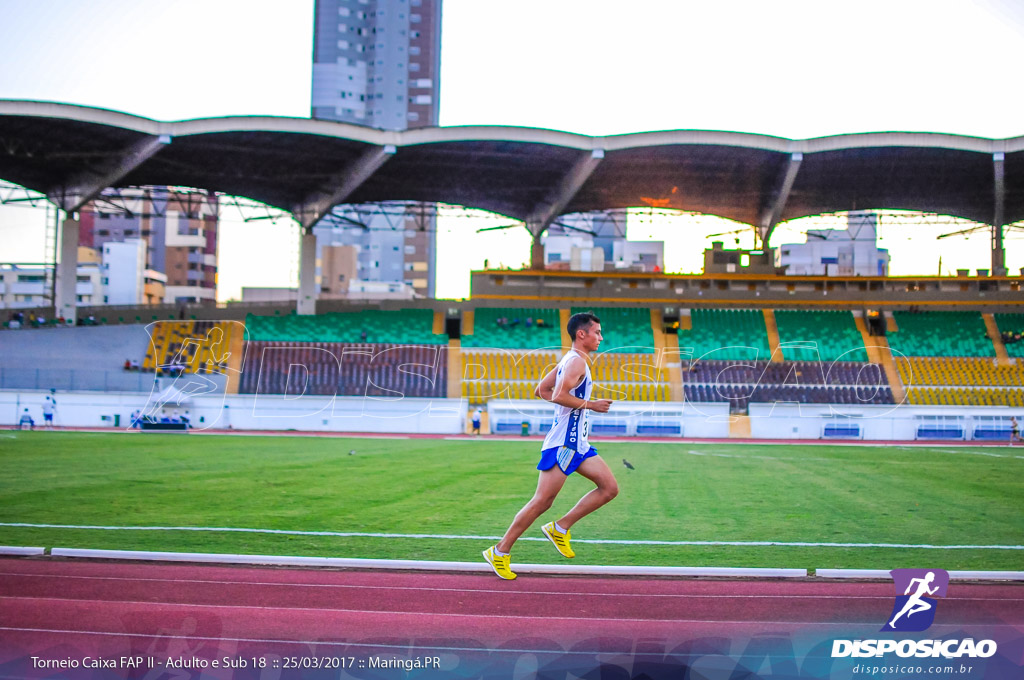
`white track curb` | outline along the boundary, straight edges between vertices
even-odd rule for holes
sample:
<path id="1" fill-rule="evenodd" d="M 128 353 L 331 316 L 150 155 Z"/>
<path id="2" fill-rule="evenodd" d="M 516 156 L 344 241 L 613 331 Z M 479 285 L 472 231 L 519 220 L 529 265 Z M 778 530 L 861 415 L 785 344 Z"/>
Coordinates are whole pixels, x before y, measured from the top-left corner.
<path id="1" fill-rule="evenodd" d="M 846 579 L 878 579 L 889 580 L 891 576 L 889 571 L 881 570 L 833 569 L 816 569 L 815 573 L 817 577 L 823 578 Z M 948 572 L 951 580 L 1024 580 L 1024 571 L 985 571 L 961 570 Z"/>
<path id="2" fill-rule="evenodd" d="M 50 554 L 55 557 L 209 563 L 214 564 L 238 564 L 373 569 L 390 569 L 477 572 L 492 572 L 486 563 L 430 561 L 249 555 L 134 551 L 53 548 Z M 759 577 L 764 578 L 803 578 L 808 575 L 805 569 L 701 567 L 617 566 L 578 565 L 515 564 L 516 573 L 592 575 L 675 576 Z"/>
<path id="3" fill-rule="evenodd" d="M 0 546 L 0 555 L 25 556 L 41 556 L 45 555 L 45 549 L 41 547 L 26 547 L 4 546 Z"/>

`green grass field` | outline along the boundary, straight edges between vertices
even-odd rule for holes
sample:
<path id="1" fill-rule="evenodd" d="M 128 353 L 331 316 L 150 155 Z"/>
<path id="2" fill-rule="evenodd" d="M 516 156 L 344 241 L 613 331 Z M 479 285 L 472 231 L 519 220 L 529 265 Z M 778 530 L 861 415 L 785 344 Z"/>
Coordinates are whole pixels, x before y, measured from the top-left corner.
<path id="1" fill-rule="evenodd" d="M 223 527 L 338 532 L 499 536 L 534 489 L 539 441 L 444 440 L 18 432 L 0 436 L 0 523 L 153 527 Z M 1024 449 L 660 443 L 601 443 L 599 449 L 621 482 L 618 499 L 573 527 L 574 539 L 844 543 L 891 543 L 921 545 L 1024 546 Z M 316 536 L 221 532 L 108 530 L 0 526 L 1 545 L 475 561 L 488 540 Z M 576 543 L 577 564 L 831 568 L 934 567 L 948 569 L 1024 569 L 1024 550 L 732 545 L 633 545 Z M 553 562 L 561 559 L 545 541 L 523 541 L 515 546 L 515 562 Z M 561 516 L 591 485 L 575 474 L 544 521 Z M 629 472 L 620 463 L 625 456 L 637 469 Z M 526 536 L 541 537 L 538 523 Z"/>

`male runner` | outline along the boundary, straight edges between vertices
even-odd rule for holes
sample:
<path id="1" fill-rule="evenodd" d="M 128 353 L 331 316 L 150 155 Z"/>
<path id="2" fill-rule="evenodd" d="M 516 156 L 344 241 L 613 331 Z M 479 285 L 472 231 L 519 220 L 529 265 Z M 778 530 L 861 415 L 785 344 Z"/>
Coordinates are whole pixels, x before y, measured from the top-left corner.
<path id="1" fill-rule="evenodd" d="M 589 444 L 589 410 L 606 413 L 612 404 L 609 400 L 590 400 L 593 384 L 588 364 L 590 353 L 597 350 L 602 340 L 600 320 L 592 314 L 579 312 L 570 318 L 567 328 L 573 346 L 553 369 L 541 381 L 535 390 L 535 395 L 556 405 L 555 419 L 542 447 L 538 485 L 534 496 L 517 514 L 502 540 L 482 553 L 499 577 L 508 580 L 517 578 L 510 568 L 510 552 L 515 541 L 550 507 L 570 474 L 576 471 L 594 483 L 596 488 L 583 496 L 569 512 L 558 520 L 544 525 L 540 529 L 565 558 L 575 557 L 570 545 L 570 527 L 580 519 L 613 499 L 618 493 L 618 485 L 609 467 Z"/>

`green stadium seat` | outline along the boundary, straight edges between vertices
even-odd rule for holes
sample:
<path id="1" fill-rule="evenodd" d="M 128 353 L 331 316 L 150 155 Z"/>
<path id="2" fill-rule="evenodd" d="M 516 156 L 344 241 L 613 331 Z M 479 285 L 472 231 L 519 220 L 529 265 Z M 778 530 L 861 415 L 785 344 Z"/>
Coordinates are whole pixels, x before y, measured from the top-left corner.
<path id="1" fill-rule="evenodd" d="M 741 309 L 693 309 L 691 313 L 692 328 L 687 330 L 680 328 L 678 338 L 681 351 L 692 350 L 693 359 L 716 360 L 768 360 L 771 355 L 762 311 Z"/>
<path id="2" fill-rule="evenodd" d="M 461 343 L 464 348 L 481 348 L 530 349 L 542 347 L 556 347 L 568 344 L 568 339 L 561 327 L 558 310 L 552 309 L 522 308 L 477 308 L 474 313 L 473 334 L 462 334 Z M 500 326 L 497 321 L 503 318 L 508 319 L 510 323 Z M 536 323 L 536 319 L 543 319 L 544 325 L 539 327 Z M 527 319 L 532 319 L 531 325 L 527 326 Z"/>
<path id="3" fill-rule="evenodd" d="M 408 309 L 396 311 L 366 310 L 358 312 L 339 312 L 316 315 L 262 316 L 248 315 L 246 321 L 251 340 L 269 340 L 291 342 L 321 342 L 417 344 L 447 344 L 447 335 L 433 333 L 433 311 L 428 309 Z"/>
<path id="4" fill-rule="evenodd" d="M 1024 314 L 1014 313 L 999 313 L 994 315 L 998 327 L 1001 333 L 1024 333 Z M 1009 357 L 1024 358 L 1024 341 L 1012 343 L 1004 343 Z"/>
<path id="5" fill-rule="evenodd" d="M 994 357 L 994 348 L 980 313 L 976 311 L 909 312 L 895 311 L 893 315 L 898 326 L 898 332 L 888 334 L 888 341 L 896 356 L 933 357 Z"/>
<path id="6" fill-rule="evenodd" d="M 851 313 L 847 311 L 775 310 L 775 316 L 784 358 L 789 361 L 855 361 L 862 362 L 867 360 L 863 339 Z M 786 347 L 785 343 L 814 342 L 817 349 Z"/>

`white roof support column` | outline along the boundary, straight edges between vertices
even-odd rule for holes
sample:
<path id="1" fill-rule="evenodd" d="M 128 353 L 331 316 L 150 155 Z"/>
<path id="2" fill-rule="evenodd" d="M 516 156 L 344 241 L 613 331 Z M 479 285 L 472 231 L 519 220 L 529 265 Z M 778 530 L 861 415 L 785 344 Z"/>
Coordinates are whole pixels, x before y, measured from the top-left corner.
<path id="1" fill-rule="evenodd" d="M 147 136 L 125 150 L 119 157 L 109 164 L 85 172 L 69 180 L 65 186 L 55 188 L 47 192 L 48 196 L 63 210 L 68 213 L 76 213 L 88 203 L 100 195 L 103 190 L 114 185 L 172 141 L 171 135 Z"/>
<path id="2" fill-rule="evenodd" d="M 316 280 L 316 237 L 312 232 L 300 231 L 300 251 L 299 284 L 297 307 L 296 311 L 298 315 L 314 315 L 316 311 L 316 302 L 318 295 L 318 288 Z"/>
<path id="3" fill-rule="evenodd" d="M 60 248 L 61 258 L 56 267 L 54 297 L 55 318 L 64 318 L 66 322 L 75 323 L 77 319 L 77 298 L 76 294 L 77 278 L 77 249 L 79 245 L 79 222 L 69 217 L 62 222 Z"/>
<path id="4" fill-rule="evenodd" d="M 1003 240 L 1003 232 L 1005 217 L 1005 152 L 995 152 L 993 156 L 994 184 L 994 205 L 991 238 L 992 243 L 991 260 L 991 275 L 996 276 L 1005 276 L 1007 272 L 1005 261 L 1005 250 Z"/>
<path id="5" fill-rule="evenodd" d="M 557 186 L 531 211 L 526 220 L 526 225 L 534 240 L 531 250 L 531 269 L 544 269 L 543 247 L 539 240 L 542 234 L 578 192 L 604 158 L 605 150 L 599 148 L 582 154 Z"/>
<path id="6" fill-rule="evenodd" d="M 309 195 L 299 204 L 293 206 L 292 212 L 304 231 L 310 232 L 313 226 L 335 206 L 342 203 L 350 196 L 382 166 L 396 154 L 398 148 L 391 144 L 372 148 L 364 153 L 349 167 L 325 183 L 328 188 Z"/>
<path id="7" fill-rule="evenodd" d="M 363 153 L 353 164 L 324 183 L 328 188 L 311 194 L 291 209 L 301 227 L 300 236 L 299 288 L 296 314 L 303 315 L 314 315 L 319 289 L 316 280 L 316 237 L 313 233 L 313 226 L 335 206 L 342 203 L 350 196 L 397 152 L 397 146 L 390 144 L 373 148 Z"/>
<path id="8" fill-rule="evenodd" d="M 757 233 L 762 248 L 767 248 L 770 237 L 782 214 L 798 173 L 803 157 L 801 152 L 792 153 L 778 184 L 778 188 L 771 205 L 766 207 L 757 226 Z"/>

